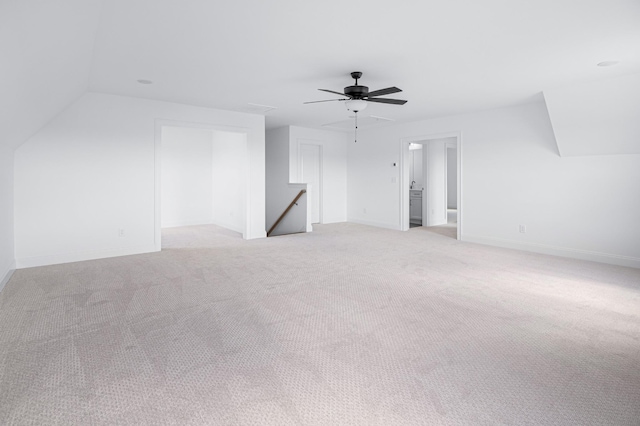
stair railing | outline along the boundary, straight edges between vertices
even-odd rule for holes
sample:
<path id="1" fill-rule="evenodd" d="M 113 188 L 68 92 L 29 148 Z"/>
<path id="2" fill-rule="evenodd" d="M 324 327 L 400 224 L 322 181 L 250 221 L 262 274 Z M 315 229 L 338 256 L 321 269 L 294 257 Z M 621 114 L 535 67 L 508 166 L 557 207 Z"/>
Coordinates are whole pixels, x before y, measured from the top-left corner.
<path id="1" fill-rule="evenodd" d="M 294 205 L 297 205 L 297 201 L 302 197 L 302 195 L 306 193 L 306 189 L 302 189 L 293 200 L 271 227 L 267 233 L 267 237 L 269 237 L 272 232 L 274 231 L 277 226 L 288 213 Z"/>

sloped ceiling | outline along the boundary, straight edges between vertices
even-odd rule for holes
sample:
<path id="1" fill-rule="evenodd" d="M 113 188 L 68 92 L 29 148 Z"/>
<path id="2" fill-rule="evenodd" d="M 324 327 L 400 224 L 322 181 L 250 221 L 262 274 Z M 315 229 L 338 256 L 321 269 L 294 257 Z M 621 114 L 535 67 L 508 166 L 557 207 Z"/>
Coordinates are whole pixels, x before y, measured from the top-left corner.
<path id="1" fill-rule="evenodd" d="M 0 146 L 9 149 L 14 149 L 87 90 L 95 37 L 101 6 L 101 0 L 63 0 L 57 1 L 37 0 L 2 0 L 0 7 Z"/>
<path id="2" fill-rule="evenodd" d="M 601 80 L 585 82 L 544 91 L 544 95 L 560 156 L 640 154 L 640 73 Z"/>
<path id="3" fill-rule="evenodd" d="M 213 1 L 209 0 L 3 0 L 0 4 L 0 47 L 2 56 L 0 86 L 0 118 L 2 145 L 15 147 L 86 90 L 219 108 L 246 111 L 249 103 L 278 107 L 266 114 L 267 126 L 295 125 L 321 128 L 325 124 L 346 120 L 351 114 L 338 102 L 303 105 L 304 101 L 334 98 L 317 88 L 339 90 L 353 83 L 348 73 L 356 70 L 364 72 L 361 82 L 372 90 L 396 85 L 405 91 L 393 96 L 410 101 L 404 106 L 372 104 L 360 116 L 372 115 L 402 122 L 504 106 L 542 99 L 541 92 L 547 88 L 640 72 L 640 2 L 633 0 L 590 1 L 578 0 L 491 0 L 409 1 L 367 0 L 338 1 L 260 0 Z M 600 68 L 595 64 L 607 60 L 621 61 L 616 67 Z M 140 85 L 138 79 L 153 80 L 153 85 Z"/>

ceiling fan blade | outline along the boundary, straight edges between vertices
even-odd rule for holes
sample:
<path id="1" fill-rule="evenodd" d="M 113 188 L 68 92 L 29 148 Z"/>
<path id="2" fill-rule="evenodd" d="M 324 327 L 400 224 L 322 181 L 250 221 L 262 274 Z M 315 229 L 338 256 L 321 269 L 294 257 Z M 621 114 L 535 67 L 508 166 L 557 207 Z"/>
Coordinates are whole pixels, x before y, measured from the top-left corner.
<path id="1" fill-rule="evenodd" d="M 371 102 L 384 103 L 388 104 L 403 105 L 408 101 L 404 100 L 395 99 L 377 98 L 369 98 L 365 101 Z"/>
<path id="2" fill-rule="evenodd" d="M 326 89 L 318 89 L 318 90 L 335 94 L 348 97 L 348 98 L 352 98 L 350 96 L 343 93 L 338 92 Z"/>
<path id="3" fill-rule="evenodd" d="M 378 90 L 371 92 L 367 93 L 369 97 L 376 96 L 381 96 L 383 95 L 395 93 L 402 92 L 402 90 L 396 87 L 389 87 L 387 88 Z"/>
<path id="4" fill-rule="evenodd" d="M 323 100 L 315 101 L 303 102 L 303 104 L 319 103 L 323 102 L 340 101 L 345 101 L 350 99 L 331 99 L 329 100 Z"/>

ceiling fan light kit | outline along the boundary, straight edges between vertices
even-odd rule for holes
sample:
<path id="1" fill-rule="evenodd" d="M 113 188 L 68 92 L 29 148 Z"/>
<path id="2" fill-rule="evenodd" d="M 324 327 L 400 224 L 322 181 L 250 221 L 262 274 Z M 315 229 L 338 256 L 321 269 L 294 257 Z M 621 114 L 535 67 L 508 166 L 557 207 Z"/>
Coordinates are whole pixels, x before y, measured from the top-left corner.
<path id="1" fill-rule="evenodd" d="M 347 100 L 345 103 L 347 110 L 352 111 L 356 113 L 363 110 L 367 108 L 367 102 L 361 99 L 354 99 L 350 100 Z"/>
<path id="2" fill-rule="evenodd" d="M 345 87 L 343 92 L 339 92 L 327 89 L 318 89 L 318 90 L 346 97 L 339 99 L 334 99 L 306 102 L 304 104 L 337 101 L 345 101 L 346 109 L 355 113 L 355 121 L 356 143 L 357 141 L 357 113 L 365 109 L 369 102 L 382 103 L 397 105 L 403 105 L 408 101 L 399 99 L 379 98 L 379 96 L 401 92 L 402 90 L 396 87 L 390 87 L 370 92 L 367 86 L 358 85 L 358 79 L 362 77 L 362 72 L 352 72 L 351 76 L 355 81 L 355 85 Z"/>

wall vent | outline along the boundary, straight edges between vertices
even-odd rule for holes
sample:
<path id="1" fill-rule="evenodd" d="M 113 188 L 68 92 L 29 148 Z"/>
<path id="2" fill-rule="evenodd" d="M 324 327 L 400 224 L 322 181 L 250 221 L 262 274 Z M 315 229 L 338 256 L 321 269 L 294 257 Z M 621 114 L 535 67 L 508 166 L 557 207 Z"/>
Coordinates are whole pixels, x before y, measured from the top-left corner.
<path id="1" fill-rule="evenodd" d="M 242 106 L 237 109 L 238 111 L 255 114 L 259 114 L 263 115 L 273 110 L 277 109 L 277 107 L 272 106 L 253 103 L 249 103 L 245 106 Z"/>
<path id="2" fill-rule="evenodd" d="M 394 122 L 395 120 L 388 118 L 377 116 L 371 115 L 369 116 L 358 116 L 358 128 L 367 128 L 386 123 Z M 335 122 L 324 124 L 321 126 L 340 130 L 353 130 L 355 125 L 355 116 L 353 115 L 346 120 L 343 120 Z"/>

